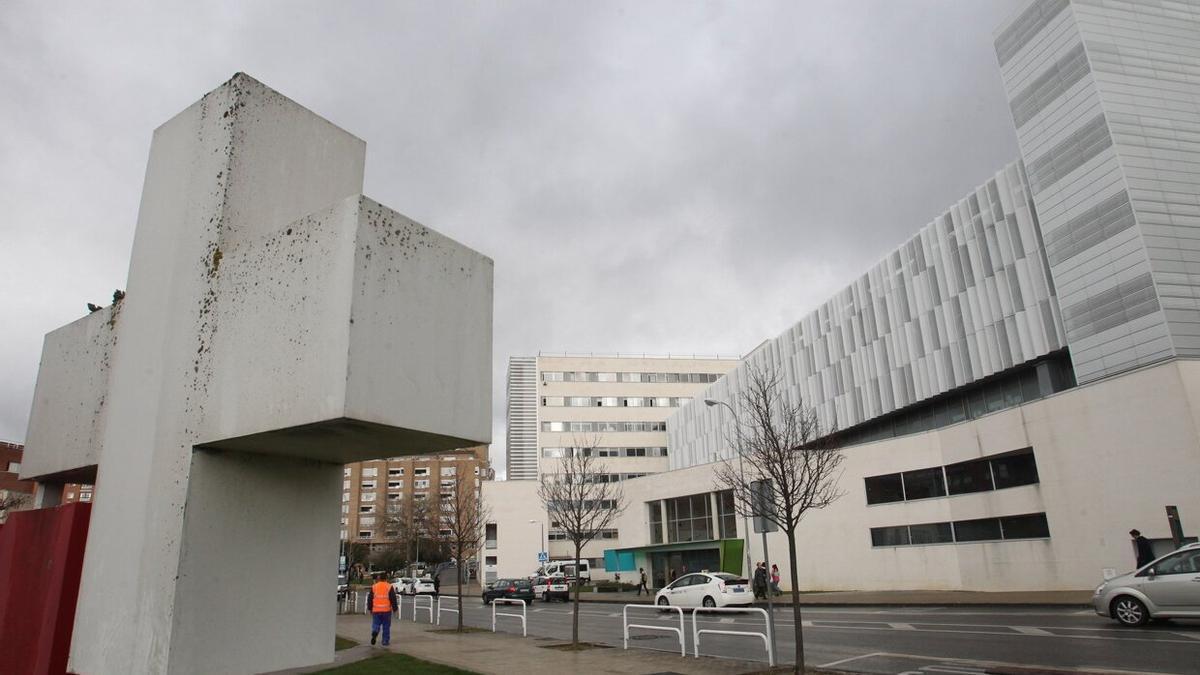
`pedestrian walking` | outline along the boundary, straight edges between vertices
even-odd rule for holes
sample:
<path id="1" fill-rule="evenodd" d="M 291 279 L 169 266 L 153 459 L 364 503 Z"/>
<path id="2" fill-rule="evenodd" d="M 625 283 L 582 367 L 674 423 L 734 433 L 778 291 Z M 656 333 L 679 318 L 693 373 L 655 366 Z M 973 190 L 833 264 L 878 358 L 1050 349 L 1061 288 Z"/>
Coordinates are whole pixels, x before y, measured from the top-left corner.
<path id="1" fill-rule="evenodd" d="M 759 562 L 756 567 L 753 578 L 753 587 L 755 599 L 765 599 L 767 596 L 767 571 L 764 562 Z"/>
<path id="2" fill-rule="evenodd" d="M 372 620 L 371 637 L 370 644 L 375 645 L 378 634 L 382 631 L 382 645 L 386 647 L 390 642 L 390 629 L 392 613 L 398 612 L 398 601 L 394 588 L 387 582 L 384 573 L 376 574 L 376 581 L 369 589 L 367 603 L 371 608 Z"/>
<path id="3" fill-rule="evenodd" d="M 779 586 L 780 578 L 778 567 L 776 564 L 772 564 L 770 577 L 771 585 L 771 592 L 776 596 L 781 595 L 781 590 Z"/>
<path id="4" fill-rule="evenodd" d="M 647 584 L 647 576 L 643 568 L 639 568 L 639 572 L 640 578 L 639 585 L 637 590 L 637 594 L 640 598 L 643 590 L 647 593 L 645 594 L 650 595 L 649 590 Z"/>
<path id="5" fill-rule="evenodd" d="M 1148 564 L 1154 560 L 1155 556 L 1150 541 L 1145 537 L 1141 535 L 1140 531 L 1136 529 L 1132 529 L 1129 533 L 1134 544 L 1136 559 L 1136 567 L 1140 568 Z"/>
<path id="6" fill-rule="evenodd" d="M 440 592 L 440 572 L 435 571 L 433 576 L 434 598 L 438 596 Z"/>

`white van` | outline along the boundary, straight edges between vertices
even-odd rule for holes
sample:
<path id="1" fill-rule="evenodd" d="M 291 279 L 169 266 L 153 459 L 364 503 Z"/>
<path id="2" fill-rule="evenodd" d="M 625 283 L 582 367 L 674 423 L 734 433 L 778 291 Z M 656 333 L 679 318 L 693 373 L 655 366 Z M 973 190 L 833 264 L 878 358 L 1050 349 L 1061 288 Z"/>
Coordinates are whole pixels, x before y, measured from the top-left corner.
<path id="1" fill-rule="evenodd" d="M 545 576 L 563 575 L 568 581 L 573 581 L 577 579 L 587 583 L 591 578 L 589 561 L 585 559 L 576 561 L 572 560 L 567 560 L 551 561 L 542 566 L 540 573 Z"/>

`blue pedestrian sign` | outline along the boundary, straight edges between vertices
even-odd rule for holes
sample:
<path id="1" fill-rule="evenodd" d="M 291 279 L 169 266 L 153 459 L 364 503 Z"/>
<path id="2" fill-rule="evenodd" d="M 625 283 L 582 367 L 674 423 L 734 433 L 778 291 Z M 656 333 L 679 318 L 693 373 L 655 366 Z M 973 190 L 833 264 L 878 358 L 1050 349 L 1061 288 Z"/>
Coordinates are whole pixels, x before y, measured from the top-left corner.
<path id="1" fill-rule="evenodd" d="M 548 552 L 544 551 L 540 551 L 538 554 L 538 563 L 544 563 L 548 562 L 549 558 L 548 556 Z"/>

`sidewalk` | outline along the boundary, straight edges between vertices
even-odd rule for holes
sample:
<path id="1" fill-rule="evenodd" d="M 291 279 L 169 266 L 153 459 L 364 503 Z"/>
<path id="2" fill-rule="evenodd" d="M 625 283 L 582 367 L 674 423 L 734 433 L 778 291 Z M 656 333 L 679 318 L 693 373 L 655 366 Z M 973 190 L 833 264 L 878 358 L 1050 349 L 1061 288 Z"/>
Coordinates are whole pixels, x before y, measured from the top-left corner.
<path id="1" fill-rule="evenodd" d="M 1069 607 L 1090 606 L 1093 592 L 1086 591 L 1021 591 L 999 592 L 959 591 L 852 591 L 806 592 L 800 594 L 800 605 L 807 606 L 995 606 L 1058 606 Z M 639 598 L 633 591 L 623 592 L 585 592 L 580 595 L 581 602 L 599 602 L 625 604 L 653 603 L 653 596 L 643 595 Z M 776 605 L 791 605 L 790 593 L 785 593 L 772 599 Z M 764 607 L 767 602 L 760 600 L 756 604 Z"/>
<path id="2" fill-rule="evenodd" d="M 620 673 L 624 675 L 644 675 L 669 672 L 708 675 L 762 672 L 766 666 L 761 663 L 703 657 L 698 659 L 642 649 L 601 648 L 576 652 L 562 651 L 546 647 L 570 643 L 550 638 L 522 637 L 504 633 L 476 632 L 459 634 L 447 629 L 408 621 L 392 621 L 392 650 L 428 661 L 472 671 L 482 674 L 561 675 L 565 673 Z M 360 641 L 364 644 L 347 651 L 347 657 L 365 658 L 386 652 L 380 648 L 365 646 L 370 637 L 370 618 L 362 615 L 340 615 L 337 620 L 337 635 Z M 313 672 L 307 670 L 287 671 L 292 673 Z"/>

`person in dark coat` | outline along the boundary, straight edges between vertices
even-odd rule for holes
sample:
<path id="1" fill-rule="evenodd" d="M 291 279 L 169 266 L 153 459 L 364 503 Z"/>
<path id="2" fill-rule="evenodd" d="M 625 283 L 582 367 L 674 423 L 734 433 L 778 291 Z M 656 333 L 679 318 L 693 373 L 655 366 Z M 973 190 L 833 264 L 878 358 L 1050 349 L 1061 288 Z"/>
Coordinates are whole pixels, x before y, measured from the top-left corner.
<path id="1" fill-rule="evenodd" d="M 767 598 L 767 571 L 764 563 L 760 562 L 756 567 L 753 578 L 753 587 L 755 599 L 763 598 Z"/>
<path id="2" fill-rule="evenodd" d="M 1155 558 L 1150 541 L 1145 537 L 1141 535 L 1140 531 L 1136 529 L 1132 529 L 1129 533 L 1134 543 L 1136 555 L 1136 567 L 1140 568 L 1152 562 Z"/>

